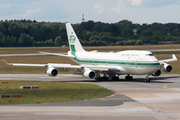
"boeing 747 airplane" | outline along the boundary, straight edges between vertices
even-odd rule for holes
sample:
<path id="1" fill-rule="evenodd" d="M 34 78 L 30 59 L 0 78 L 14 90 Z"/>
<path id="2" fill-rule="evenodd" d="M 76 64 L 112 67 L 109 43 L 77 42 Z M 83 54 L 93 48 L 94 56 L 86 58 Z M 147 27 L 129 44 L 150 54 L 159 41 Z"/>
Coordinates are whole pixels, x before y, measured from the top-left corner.
<path id="1" fill-rule="evenodd" d="M 75 74 L 82 75 L 87 78 L 94 79 L 97 81 L 104 80 L 117 80 L 119 79 L 119 75 L 127 75 L 124 79 L 129 80 L 133 79 L 132 75 L 146 75 L 146 79 L 145 80 L 146 82 L 150 82 L 149 75 L 156 76 L 160 76 L 161 74 L 161 70 L 165 72 L 171 72 L 173 68 L 172 67 L 172 66 L 166 63 L 170 62 L 177 61 L 177 57 L 173 54 L 171 59 L 169 59 L 158 61 L 154 55 L 149 51 L 145 51 L 131 50 L 116 52 L 117 53 L 109 52 L 110 53 L 104 52 L 100 52 L 94 51 L 88 52 L 84 50 L 70 23 L 66 23 L 66 27 L 68 39 L 70 50 L 67 54 L 51 53 L 41 52 L 42 54 L 53 55 L 68 57 L 80 65 L 62 64 L 55 64 L 51 63 L 45 64 L 26 64 L 12 63 L 8 63 L 4 60 L 3 60 L 7 65 L 20 66 L 29 66 L 44 67 L 46 71 L 46 73 L 50 76 L 56 76 L 58 73 L 58 71 L 71 69 L 75 69 L 74 75 Z"/>

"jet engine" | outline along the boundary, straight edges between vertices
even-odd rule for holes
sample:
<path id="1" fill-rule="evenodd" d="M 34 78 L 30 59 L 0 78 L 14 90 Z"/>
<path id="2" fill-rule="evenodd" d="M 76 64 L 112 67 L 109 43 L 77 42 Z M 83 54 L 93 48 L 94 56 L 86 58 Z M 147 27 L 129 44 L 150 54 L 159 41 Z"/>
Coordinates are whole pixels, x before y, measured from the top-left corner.
<path id="1" fill-rule="evenodd" d="M 161 70 L 158 70 L 150 75 L 154 76 L 160 76 L 161 74 Z"/>
<path id="2" fill-rule="evenodd" d="M 172 67 L 171 65 L 164 63 L 164 65 L 160 68 L 165 72 L 171 72 L 173 68 Z"/>
<path id="3" fill-rule="evenodd" d="M 48 75 L 53 77 L 57 76 L 58 72 L 55 68 L 49 68 L 46 72 Z"/>
<path id="4" fill-rule="evenodd" d="M 83 76 L 87 78 L 94 79 L 95 77 L 95 72 L 94 72 L 90 70 L 86 71 L 83 73 Z"/>

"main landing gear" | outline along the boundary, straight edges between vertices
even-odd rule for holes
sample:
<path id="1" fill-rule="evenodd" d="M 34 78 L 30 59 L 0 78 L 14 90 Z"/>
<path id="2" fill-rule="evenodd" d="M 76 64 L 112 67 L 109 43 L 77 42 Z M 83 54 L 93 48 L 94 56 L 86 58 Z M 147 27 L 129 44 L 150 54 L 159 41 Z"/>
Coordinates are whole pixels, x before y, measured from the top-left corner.
<path id="1" fill-rule="evenodd" d="M 128 74 L 125 78 L 125 80 L 133 80 L 133 77 Z"/>
<path id="2" fill-rule="evenodd" d="M 133 80 L 133 77 L 128 74 L 125 78 L 125 80 Z M 149 76 L 151 75 L 147 75 L 145 81 L 146 82 L 151 82 Z"/>
<path id="3" fill-rule="evenodd" d="M 110 79 L 108 77 L 102 76 L 104 77 L 99 77 L 95 78 L 95 81 L 108 81 Z"/>
<path id="4" fill-rule="evenodd" d="M 94 79 L 97 81 L 104 81 L 113 80 L 118 81 L 119 80 L 119 76 L 110 76 L 112 77 L 106 76 L 101 76 L 103 77 L 98 77 Z"/>

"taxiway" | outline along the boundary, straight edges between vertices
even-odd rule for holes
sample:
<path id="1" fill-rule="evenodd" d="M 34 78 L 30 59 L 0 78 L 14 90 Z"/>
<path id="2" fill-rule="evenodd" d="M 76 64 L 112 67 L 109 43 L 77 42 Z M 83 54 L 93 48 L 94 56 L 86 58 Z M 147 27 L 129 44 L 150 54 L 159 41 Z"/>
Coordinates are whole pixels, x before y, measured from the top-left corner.
<path id="1" fill-rule="evenodd" d="M 101 120 L 101 119 L 108 120 L 118 119 L 149 120 L 169 120 L 180 119 L 180 75 L 163 75 L 160 77 L 151 77 L 151 83 L 145 83 L 144 80 L 145 76 L 134 76 L 134 80 L 128 81 L 124 80 L 124 76 L 120 76 L 120 81 L 108 81 L 96 82 L 93 80 L 85 79 L 84 77 L 75 75 L 62 74 L 55 77 L 50 77 L 45 74 L 0 74 L 0 80 L 17 80 L 40 81 L 54 81 L 73 82 L 91 84 L 96 84 L 107 88 L 113 90 L 116 94 L 104 98 L 88 100 L 68 102 L 54 103 L 33 104 L 23 105 L 6 105 L 0 106 L 0 119 L 5 120 L 20 119 L 18 120 L 38 119 L 42 119 L 46 120 L 53 119 L 70 119 L 74 120 L 81 119 L 92 120 L 90 119 Z"/>

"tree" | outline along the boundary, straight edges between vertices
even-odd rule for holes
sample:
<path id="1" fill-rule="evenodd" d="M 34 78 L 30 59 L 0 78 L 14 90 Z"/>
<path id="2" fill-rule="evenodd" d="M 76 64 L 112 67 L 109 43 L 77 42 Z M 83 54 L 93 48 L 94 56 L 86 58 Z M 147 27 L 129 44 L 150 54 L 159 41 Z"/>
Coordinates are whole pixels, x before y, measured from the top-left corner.
<path id="1" fill-rule="evenodd" d="M 163 24 L 159 23 L 147 24 L 135 24 L 127 20 L 123 20 L 116 23 L 110 23 L 96 22 L 92 21 L 83 22 L 79 24 L 74 24 L 72 25 L 78 37 L 83 45 L 91 45 L 95 46 L 100 45 L 122 45 L 135 44 L 150 43 L 157 43 L 157 41 L 174 41 L 174 43 L 179 43 L 180 39 L 179 40 L 180 34 L 180 23 L 171 23 Z M 41 46 L 51 46 L 55 45 L 58 46 L 63 44 L 67 44 L 67 36 L 66 29 L 64 23 L 58 22 L 37 22 L 37 21 L 22 19 L 24 20 L 10 20 L 0 21 L 0 46 L 30 46 L 34 45 Z M 133 34 L 133 30 L 131 30 L 136 28 L 138 29 L 136 37 Z M 56 37 L 60 36 L 61 40 Z"/>
<path id="2" fill-rule="evenodd" d="M 0 32 L 2 32 L 5 36 L 6 34 L 6 29 L 7 29 L 4 25 L 0 23 Z"/>
<path id="3" fill-rule="evenodd" d="M 62 45 L 62 41 L 61 36 L 57 36 L 55 39 L 54 44 L 55 46 L 59 46 Z"/>
<path id="4" fill-rule="evenodd" d="M 17 38 L 12 36 L 11 36 L 9 44 L 9 46 L 13 47 L 11 46 L 16 46 L 17 42 Z"/>
<path id="5" fill-rule="evenodd" d="M 53 40 L 51 39 L 45 41 L 45 45 L 49 46 L 53 46 L 54 44 Z"/>
<path id="6" fill-rule="evenodd" d="M 2 45 L 2 39 L 4 36 L 4 34 L 0 32 L 0 45 Z"/>
<path id="7" fill-rule="evenodd" d="M 0 33 L 0 38 L 1 40 L 4 36 L 4 35 L 1 31 Z"/>
<path id="8" fill-rule="evenodd" d="M 165 39 L 165 41 L 172 41 L 173 37 L 171 36 L 166 36 Z"/>
<path id="9" fill-rule="evenodd" d="M 178 36 L 179 30 L 177 28 L 175 29 L 174 30 L 171 34 L 171 35 L 176 36 Z"/>
<path id="10" fill-rule="evenodd" d="M 158 44 L 158 41 L 156 40 L 152 40 L 151 39 L 150 44 Z"/>
<path id="11" fill-rule="evenodd" d="M 143 41 L 141 40 L 137 40 L 135 44 L 138 45 L 143 45 Z"/>
<path id="12" fill-rule="evenodd" d="M 18 44 L 22 46 L 32 46 L 33 43 L 33 39 L 31 39 L 30 35 L 23 33 L 19 36 L 21 37 L 18 39 Z"/>
<path id="13" fill-rule="evenodd" d="M 133 30 L 131 28 L 127 27 L 124 29 L 124 35 L 125 37 L 129 37 L 133 35 Z"/>
<path id="14" fill-rule="evenodd" d="M 5 47 L 6 46 L 7 42 L 6 36 L 5 35 L 2 39 L 2 43 Z"/>

